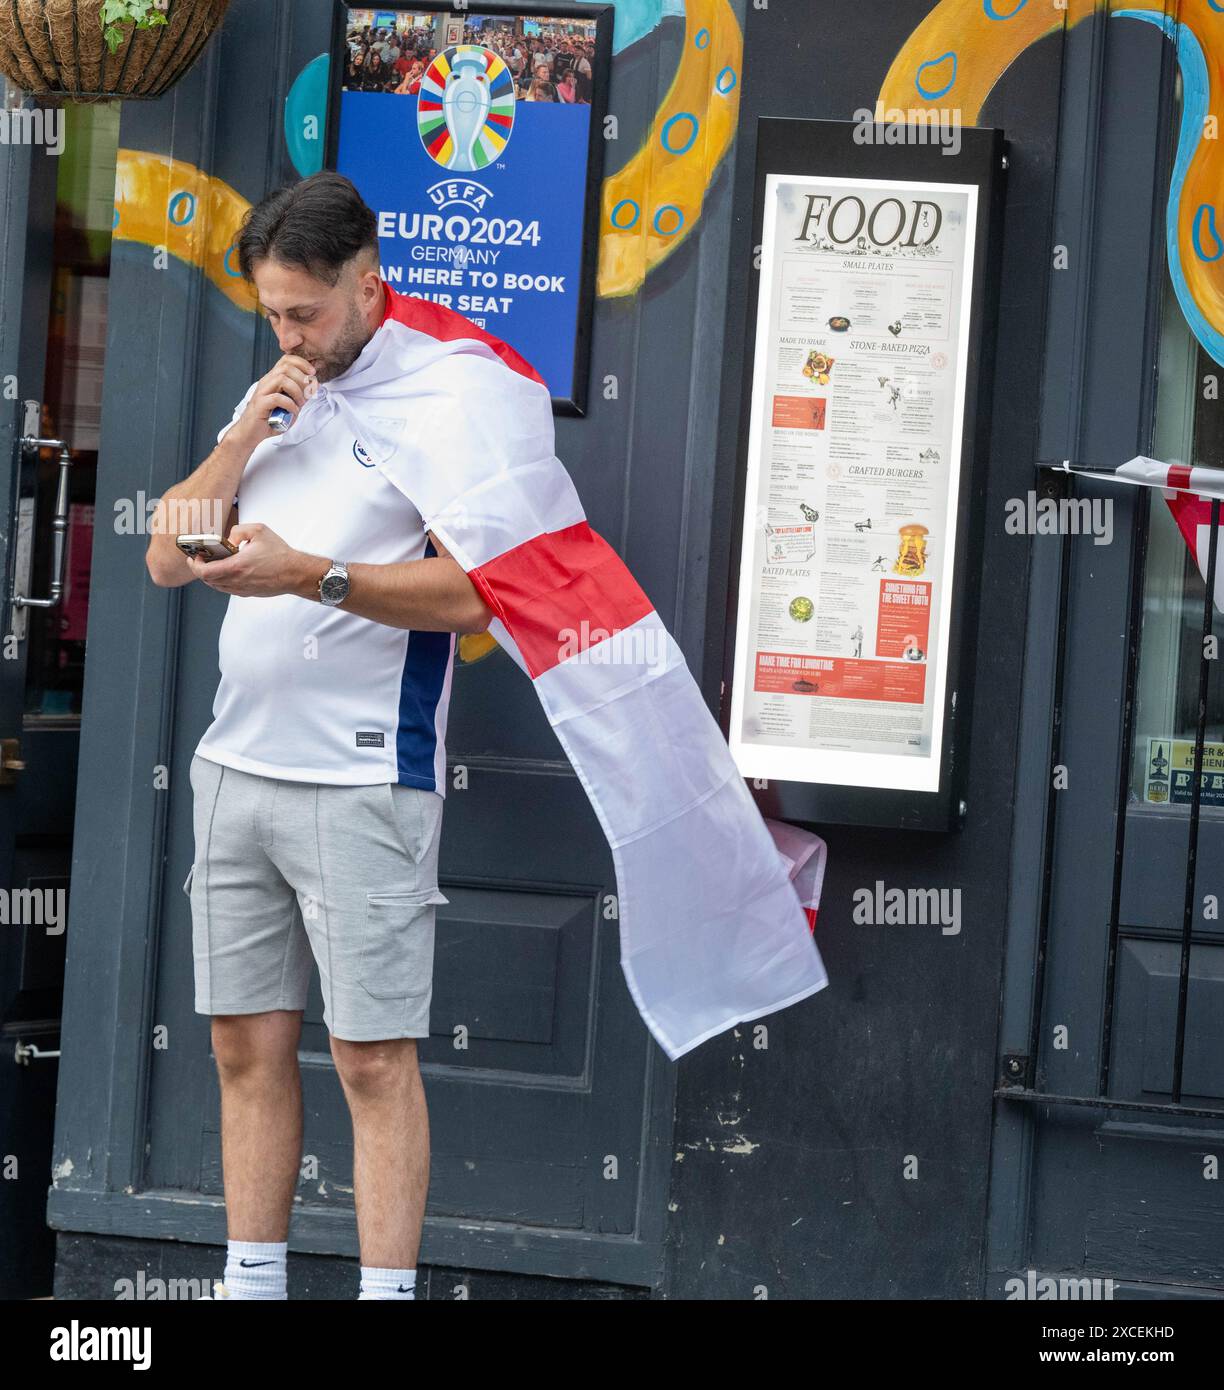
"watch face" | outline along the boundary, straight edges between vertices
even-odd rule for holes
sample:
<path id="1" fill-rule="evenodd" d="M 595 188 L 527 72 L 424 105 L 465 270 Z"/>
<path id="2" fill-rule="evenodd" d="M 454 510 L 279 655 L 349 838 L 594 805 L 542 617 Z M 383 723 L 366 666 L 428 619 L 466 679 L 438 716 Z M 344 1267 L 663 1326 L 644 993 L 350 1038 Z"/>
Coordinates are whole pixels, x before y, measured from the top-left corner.
<path id="1" fill-rule="evenodd" d="M 333 602 L 338 602 L 346 596 L 349 588 L 348 580 L 343 575 L 329 575 L 321 582 L 321 594 L 324 599 Z"/>

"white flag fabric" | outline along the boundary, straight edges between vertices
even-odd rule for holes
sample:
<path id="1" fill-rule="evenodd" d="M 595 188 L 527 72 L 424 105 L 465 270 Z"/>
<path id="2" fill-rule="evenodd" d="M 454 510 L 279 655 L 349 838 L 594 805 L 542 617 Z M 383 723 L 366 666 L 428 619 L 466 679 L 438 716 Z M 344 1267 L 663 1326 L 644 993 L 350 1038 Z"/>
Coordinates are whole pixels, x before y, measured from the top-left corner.
<path id="1" fill-rule="evenodd" d="M 1177 492 L 1194 494 L 1206 498 L 1224 498 L 1224 469 L 1178 464 L 1169 464 L 1143 456 L 1138 456 L 1117 467 L 1118 477 L 1134 482 Z"/>
<path id="2" fill-rule="evenodd" d="M 765 823 L 786 866 L 790 880 L 795 888 L 811 929 L 815 929 L 827 858 L 827 847 L 823 839 L 799 827 L 767 817 Z"/>
<path id="3" fill-rule="evenodd" d="M 387 315 L 348 372 L 320 386 L 280 443 L 316 430 L 338 411 L 375 467 L 417 507 L 425 524 L 466 572 L 494 615 L 489 631 L 531 681 L 552 727 L 584 788 L 610 846 L 616 877 L 622 969 L 633 999 L 651 1033 L 673 1061 L 725 1029 L 793 1004 L 826 986 L 827 976 L 789 867 L 758 810 L 674 639 L 620 557 L 590 525 L 568 472 L 555 454 L 550 390 L 526 359 L 460 314 L 387 288 Z"/>

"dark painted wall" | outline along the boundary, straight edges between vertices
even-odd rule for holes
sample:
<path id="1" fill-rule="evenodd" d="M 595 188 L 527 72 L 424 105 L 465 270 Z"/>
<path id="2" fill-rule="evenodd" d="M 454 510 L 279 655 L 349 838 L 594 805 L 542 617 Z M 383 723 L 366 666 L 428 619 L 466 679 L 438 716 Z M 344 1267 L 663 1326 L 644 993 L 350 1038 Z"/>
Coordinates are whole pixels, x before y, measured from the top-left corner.
<path id="1" fill-rule="evenodd" d="M 484 915 L 477 923 L 496 943 L 466 979 L 492 996 L 475 1046 L 459 1057 L 445 1025 L 422 1051 L 435 1152 L 422 1264 L 656 1288 L 662 1277 L 674 1072 L 637 1017 L 620 969 L 617 924 L 572 911 L 550 932 L 567 893 L 590 904 L 615 881 L 599 827 L 529 685 L 502 652 L 456 674 L 447 739 L 449 761 L 471 771 L 469 790 L 449 792 L 439 877 L 445 891 L 538 889 L 519 917 Z M 224 1239 L 215 1078 L 206 1020 L 193 1012 L 189 915 L 181 887 L 193 854 L 187 764 L 213 698 L 221 607 L 207 591 L 154 589 L 144 568 L 145 539 L 100 526 L 95 545 L 58 1115 L 47 1222 L 65 1235 L 56 1296 L 82 1296 L 154 1268 L 157 1240 L 190 1242 L 195 1273 L 218 1273 L 216 1246 Z M 595 302 L 589 415 L 557 420 L 557 451 L 572 473 L 592 525 L 620 550 L 695 669 L 701 668 L 718 419 L 712 405 L 723 345 L 729 188 L 724 174 L 707 199 L 699 235 L 688 238 L 637 294 Z M 198 464 L 249 382 L 275 360 L 274 342 L 181 259 L 157 268 L 149 245 L 119 239 L 113 256 L 98 514 L 125 498 L 154 496 Z M 331 0 L 236 0 L 200 64 L 165 98 L 124 108 L 120 146 L 172 157 L 218 177 L 251 201 L 292 175 L 282 135 L 283 100 L 294 75 L 326 45 Z M 306 1152 L 320 1157 L 326 1183 L 304 1186 L 293 1224 L 294 1252 L 355 1256 L 349 1122 L 319 1026 L 317 992 L 309 1002 L 305 1034 Z M 609 102 L 621 122 L 604 171 L 609 176 L 638 148 L 678 64 L 684 25 L 674 16 L 615 61 Z M 518 925 L 578 949 L 553 957 L 529 1037 L 522 1000 L 532 963 L 513 960 Z M 440 915 L 434 1013 L 456 996 L 473 931 Z M 126 1239 L 88 1255 L 89 1234 Z M 558 1100 L 585 1112 L 585 1128 L 557 1110 Z M 156 1025 L 174 1040 L 167 1048 L 149 1046 Z M 606 1179 L 606 1156 L 618 1158 L 617 1181 Z"/>
<path id="2" fill-rule="evenodd" d="M 982 574 L 963 577 L 980 588 L 981 616 L 970 679 L 975 691 L 965 829 L 952 835 L 820 827 L 830 854 L 816 935 L 831 979 L 828 989 L 768 1020 L 768 1048 L 754 1047 L 754 1024 L 713 1040 L 681 1062 L 669 1227 L 668 1295 L 676 1298 L 805 1298 L 977 1298 L 982 1290 L 992 1106 L 1015 771 L 1018 680 L 1024 638 L 1026 541 L 1003 533 L 1004 501 L 1032 486 L 1040 368 L 1063 38 L 1056 34 L 1034 46 L 1005 74 L 986 104 L 979 124 L 1003 129 L 1010 146 Z M 835 0 L 818 6 L 772 0 L 767 9 L 748 8 L 720 433 L 719 532 L 727 543 L 743 362 L 745 313 L 759 283 L 751 262 L 752 153 L 759 116 L 850 119 L 859 107 L 872 107 L 893 58 L 931 5 L 890 0 Z M 862 926 L 851 922 L 852 893 L 881 879 L 889 886 L 961 890 L 962 930 L 946 937 L 937 926 Z M 706 666 L 707 690 L 717 691 L 717 667 Z M 917 1177 L 904 1176 L 912 1155 Z"/>
<path id="3" fill-rule="evenodd" d="M 1058 35 L 1034 47 L 1002 78 L 982 117 L 1011 141 L 983 570 L 977 639 L 967 825 L 959 835 L 823 829 L 830 857 L 817 934 L 832 983 L 817 996 L 765 1021 L 769 1048 L 754 1047 L 757 1024 L 711 1040 L 678 1063 L 674 1134 L 645 1122 L 650 1159 L 663 1146 L 670 1159 L 664 1294 L 689 1298 L 814 1297 L 975 1297 L 982 1289 L 989 1153 L 1025 608 L 1026 543 L 1003 535 L 1004 501 L 1031 486 L 1063 40 Z M 893 56 L 931 6 L 906 0 L 773 0 L 767 9 L 748 8 L 739 142 L 708 193 L 702 233 L 652 275 L 637 299 L 597 306 L 588 420 L 558 422 L 558 453 L 590 483 L 588 511 L 628 559 L 717 703 L 730 519 L 748 298 L 756 293 L 750 229 L 756 120 L 761 116 L 845 118 L 874 100 Z M 135 1021 L 152 967 L 138 957 L 160 921 L 147 843 L 165 854 L 176 833 L 129 790 L 107 823 L 78 818 L 79 872 L 91 876 L 93 913 L 130 921 L 128 948 L 112 933 L 79 959 L 74 990 L 78 1042 L 114 1034 L 119 1055 L 92 1066 L 82 1045 L 65 1095 L 101 1098 L 61 1117 L 57 1156 L 83 1160 L 52 1196 L 62 1230 L 148 1235 L 122 1194 L 141 1179 L 147 1115 L 110 1098 L 144 1093 L 147 1066 Z M 112 674 L 96 678 L 86 779 L 97 789 L 114 781 L 115 747 L 146 776 L 172 739 L 176 657 L 191 634 L 191 617 L 166 623 L 142 597 L 144 652 L 136 636 L 109 651 Z M 237 398 L 224 373 L 249 380 L 257 364 L 220 334 L 167 351 L 166 417 L 179 403 L 177 372 L 197 354 L 212 364 L 163 460 L 139 462 L 149 491 L 200 450 L 211 418 Z M 880 879 L 892 886 L 961 889 L 963 930 L 954 938 L 931 928 L 852 925 L 852 892 Z M 274 146 L 279 93 L 262 92 L 257 112 L 207 109 L 210 125 L 195 159 L 239 182 L 246 165 L 274 161 L 249 135 Z M 670 20 L 645 72 L 622 60 L 623 122 L 643 123 L 665 89 L 680 26 Z M 88 1237 L 64 1237 L 60 1292 L 88 1288 L 90 1255 Z M 111 544 L 102 561 L 117 593 L 140 567 Z M 187 1240 L 212 1241 L 219 1226 L 175 1213 Z M 606 372 L 622 378 L 618 402 L 603 401 L 599 388 Z M 85 995 L 122 975 L 94 1011 Z M 135 706 L 159 714 L 144 727 L 129 714 Z M 291 66 L 278 39 L 280 79 Z M 191 142 L 184 133 L 173 142 L 185 158 Z M 917 1179 L 902 1172 L 912 1155 Z"/>

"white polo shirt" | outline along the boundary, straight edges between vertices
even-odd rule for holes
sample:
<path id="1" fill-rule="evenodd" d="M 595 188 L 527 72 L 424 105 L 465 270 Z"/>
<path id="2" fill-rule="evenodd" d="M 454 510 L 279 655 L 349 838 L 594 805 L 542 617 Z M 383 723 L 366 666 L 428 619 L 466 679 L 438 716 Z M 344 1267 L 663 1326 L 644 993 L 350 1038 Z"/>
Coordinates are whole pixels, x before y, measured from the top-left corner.
<path id="1" fill-rule="evenodd" d="M 400 783 L 445 794 L 445 736 L 456 633 L 397 629 L 315 601 L 284 595 L 269 598 L 230 596 L 219 640 L 220 681 L 213 706 L 214 718 L 195 751 L 202 757 L 243 771 L 280 779 L 333 784 Z M 260 442 L 246 464 L 237 495 L 239 522 L 262 522 L 294 548 L 329 559 L 376 564 L 418 560 L 435 553 L 418 510 L 364 454 L 342 417 L 323 408 L 330 385 L 323 382 L 287 434 Z M 217 439 L 219 443 L 244 409 L 258 383 L 252 384 Z"/>

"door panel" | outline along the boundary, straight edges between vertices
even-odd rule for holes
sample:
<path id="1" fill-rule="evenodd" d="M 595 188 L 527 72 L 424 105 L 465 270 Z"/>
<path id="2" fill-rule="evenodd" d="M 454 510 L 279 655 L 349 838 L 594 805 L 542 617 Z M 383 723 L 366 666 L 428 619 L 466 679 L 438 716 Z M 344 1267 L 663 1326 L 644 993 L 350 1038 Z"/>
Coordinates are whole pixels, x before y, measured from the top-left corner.
<path id="1" fill-rule="evenodd" d="M 1119 1280 L 1118 1298 L 1174 1287 L 1204 1296 L 1224 1295 L 1224 1204 L 1204 1177 L 1203 1156 L 1224 1141 L 1224 942 L 1219 923 L 1196 912 L 1188 961 L 1180 1089 L 1174 1080 L 1192 821 L 1185 808 L 1145 806 L 1136 792 L 1136 739 L 1169 685 L 1161 666 L 1176 653 L 1184 594 L 1161 566 L 1182 563 L 1179 551 L 1152 542 L 1165 522 L 1161 493 L 1080 476 L 1069 482 L 1070 494 L 1112 506 L 1113 543 L 1096 546 L 1092 534 L 1033 538 L 1018 824 L 1044 826 L 1044 847 L 1027 828 L 1016 859 L 1003 1009 L 992 1190 L 991 1292 L 1024 1270 Z M 1051 274 L 1050 323 L 1042 395 L 1042 457 L 1108 468 L 1139 454 L 1206 463 L 1176 421 L 1193 420 L 1200 365 L 1176 335 L 1188 333 L 1168 284 L 1163 216 L 1180 114 L 1174 56 L 1157 27 L 1104 12 L 1068 34 L 1055 240 L 1070 248 L 1069 272 Z M 1189 896 L 1192 903 L 1218 879 L 1224 822 L 1214 810 L 1198 818 L 1196 842 L 1201 873 Z M 1211 719 L 1224 719 L 1224 702 L 1213 695 Z M 1064 484 L 1047 476 L 1036 485 L 1056 490 Z"/>
<path id="2" fill-rule="evenodd" d="M 0 144 L 0 291 L 0 532 L 0 572 L 4 650 L 0 665 L 0 733 L 9 762 L 27 762 L 26 768 L 10 767 L 0 782 L 0 888 L 10 909 L 0 930 L 0 1152 L 18 1157 L 18 1179 L 0 1183 L 0 1298 L 26 1297 L 50 1291 L 54 1242 L 43 1221 L 58 1069 L 54 1054 L 58 1049 L 64 946 L 63 932 L 50 932 L 40 914 L 19 910 L 22 890 L 65 890 L 68 873 L 62 820 L 41 804 L 42 836 L 26 807 L 41 798 L 30 779 L 31 763 L 46 766 L 53 749 L 32 749 L 24 725 L 30 624 L 15 626 L 12 606 L 21 498 L 28 519 L 38 471 L 37 454 L 21 450 L 20 439 L 30 426 L 39 433 L 51 298 L 51 249 L 57 161 L 39 146 L 14 139 Z M 16 1065 L 18 1046 L 38 1049 L 42 1057 L 27 1053 L 28 1065 Z M 7 105 L 10 88 L 0 77 L 0 97 Z"/>
<path id="3" fill-rule="evenodd" d="M 660 1282 L 668 1148 L 653 1133 L 669 1120 L 671 1073 L 633 1006 L 620 966 L 612 859 L 594 812 L 549 726 L 530 681 L 500 648 L 454 670 L 439 882 L 450 903 L 439 908 L 430 1037 L 419 1044 L 434 1150 L 422 1263 L 560 1274 L 653 1286 Z M 70 965 L 78 995 L 74 1018 L 117 1029 L 115 1072 L 104 1079 L 79 1050 L 72 1058 L 81 1095 L 103 1086 L 140 1098 L 131 1107 L 86 1103 L 61 1129 L 61 1176 L 51 1197 L 52 1220 L 65 1229 L 156 1233 L 212 1243 L 225 1240 L 217 1083 L 206 1018 L 194 1013 L 190 907 L 181 887 L 194 855 L 188 763 L 210 716 L 224 599 L 198 585 L 158 591 L 144 573 L 144 536 L 99 535 L 95 574 L 109 666 L 87 699 L 81 790 L 96 819 L 78 819 L 77 889 L 88 884 Z M 270 333 L 176 256 L 157 269 L 151 246 L 119 237 L 113 259 L 103 455 L 116 462 L 98 507 L 162 491 L 206 457 L 238 398 L 278 355 Z M 667 337 L 666 372 L 638 378 L 627 365 L 616 401 L 594 393 L 587 419 L 558 421 L 557 451 L 571 471 L 595 530 L 649 556 L 634 570 L 669 624 L 683 516 L 683 435 L 693 371 L 674 347 L 675 324 L 697 315 L 695 240 L 656 297 L 596 307 L 595 359 L 632 365 L 647 324 Z M 314 0 L 291 6 L 236 5 L 202 61 L 163 101 L 125 106 L 120 148 L 171 157 L 221 180 L 251 202 L 295 176 L 280 136 L 285 90 L 330 35 L 331 3 Z M 300 1183 L 290 1240 L 294 1250 L 356 1254 L 350 1121 L 330 1055 L 315 974 L 301 1041 L 306 1156 L 316 1162 Z M 628 419 L 680 440 L 675 473 L 637 479 L 630 500 Z M 650 80 L 664 92 L 671 74 L 656 54 Z M 89 997 L 88 980 L 116 981 L 106 998 Z M 169 1041 L 149 1051 L 143 1041 L 155 1028 Z M 126 721 L 128 732 L 116 754 L 114 728 Z M 658 102 L 633 102 L 645 122 Z M 90 1164 L 65 1162 L 88 1151 Z"/>

